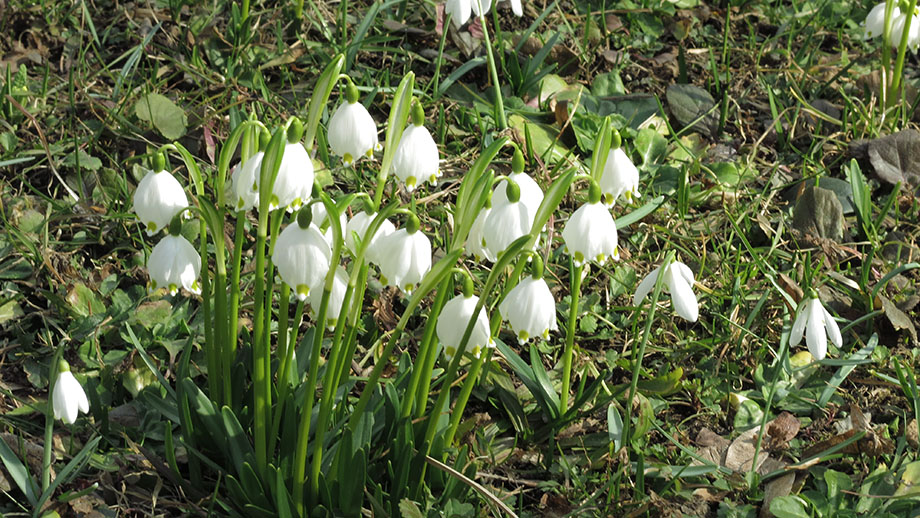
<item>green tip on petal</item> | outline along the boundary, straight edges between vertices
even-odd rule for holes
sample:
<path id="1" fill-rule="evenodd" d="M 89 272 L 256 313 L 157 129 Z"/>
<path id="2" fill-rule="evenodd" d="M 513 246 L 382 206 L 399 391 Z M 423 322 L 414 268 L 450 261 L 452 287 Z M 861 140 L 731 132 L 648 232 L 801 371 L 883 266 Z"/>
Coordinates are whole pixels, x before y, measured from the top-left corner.
<path id="1" fill-rule="evenodd" d="M 305 300 L 309 296 L 310 288 L 307 286 L 302 284 L 298 284 L 295 289 L 296 294 L 299 300 Z"/>
<path id="2" fill-rule="evenodd" d="M 542 336 L 542 337 L 544 340 L 548 340 L 550 336 L 550 332 L 549 328 L 547 328 L 543 331 Z"/>
<path id="3" fill-rule="evenodd" d="M 448 358 L 452 358 L 456 352 L 456 348 L 455 348 L 451 346 L 447 346 L 446 348 L 445 346 L 445 354 Z"/>
<path id="4" fill-rule="evenodd" d="M 417 184 L 417 180 L 415 176 L 410 176 L 406 178 L 405 183 L 406 187 L 411 190 L 415 188 Z"/>
<path id="5" fill-rule="evenodd" d="M 424 111 L 420 103 L 417 99 L 412 106 L 411 113 L 411 121 L 414 126 L 423 126 L 425 117 Z"/>
<path id="6" fill-rule="evenodd" d="M 169 284 L 168 289 L 169 294 L 175 296 L 178 292 L 178 286 L 175 284 L 170 283 L 172 284 Z"/>
<path id="7" fill-rule="evenodd" d="M 516 147 L 512 159 L 512 172 L 516 174 L 523 172 L 525 164 L 524 157 L 520 149 Z"/>
<path id="8" fill-rule="evenodd" d="M 530 337 L 528 332 L 526 330 L 522 330 L 518 332 L 517 336 L 519 344 L 519 345 L 523 345 L 528 341 Z"/>
<path id="9" fill-rule="evenodd" d="M 343 156 L 343 162 L 346 166 L 350 166 L 354 163 L 354 159 L 350 153 L 345 153 Z"/>
<path id="10" fill-rule="evenodd" d="M 585 258 L 582 252 L 578 251 L 576 251 L 573 256 L 573 259 L 576 267 L 580 267 L 584 262 Z"/>
<path id="11" fill-rule="evenodd" d="M 155 233 L 159 230 L 155 222 L 150 222 L 146 223 L 146 228 L 147 232 L 151 235 Z"/>
<path id="12" fill-rule="evenodd" d="M 304 130 L 303 124 L 298 117 L 294 117 L 288 127 L 287 134 L 287 138 L 289 143 L 295 143 L 300 141 L 302 137 Z"/>

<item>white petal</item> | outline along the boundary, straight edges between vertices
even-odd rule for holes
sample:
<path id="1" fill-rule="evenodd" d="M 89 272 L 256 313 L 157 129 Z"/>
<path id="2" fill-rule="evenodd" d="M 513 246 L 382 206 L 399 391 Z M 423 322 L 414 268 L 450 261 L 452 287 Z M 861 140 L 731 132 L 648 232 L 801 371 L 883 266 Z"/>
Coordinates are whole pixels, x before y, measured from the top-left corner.
<path id="1" fill-rule="evenodd" d="M 347 166 L 363 156 L 368 156 L 374 150 L 378 142 L 376 125 L 372 117 L 364 106 L 360 103 L 350 103 L 346 101 L 340 105 L 328 122 L 328 142 L 334 154 L 342 156 Z"/>
<path id="2" fill-rule="evenodd" d="M 830 313 L 822 305 L 822 309 L 825 319 L 825 325 L 828 337 L 835 346 L 839 348 L 842 346 L 842 336 L 836 322 Z"/>
<path id="3" fill-rule="evenodd" d="M 451 14 L 452 23 L 459 29 L 462 26 L 468 21 L 471 15 L 471 8 L 472 10 L 471 0 L 447 0 L 445 6 L 445 13 Z"/>
<path id="4" fill-rule="evenodd" d="M 809 314 L 807 301 L 803 301 L 799 305 L 794 323 L 791 332 L 789 345 L 793 347 L 798 345 L 801 341 L 804 335 L 804 332 L 808 323 Z"/>
<path id="5" fill-rule="evenodd" d="M 824 310 L 817 298 L 809 301 L 807 311 L 809 312 L 808 323 L 806 330 L 806 341 L 809 351 L 816 360 L 822 360 L 826 356 L 827 348 L 827 336 L 825 332 L 824 317 Z"/>
<path id="6" fill-rule="evenodd" d="M 152 235 L 167 227 L 174 216 L 188 207 L 187 197 L 181 184 L 167 171 L 154 172 L 150 170 L 139 183 L 133 198 L 133 208 L 138 217 L 147 227 L 148 234 Z"/>
<path id="7" fill-rule="evenodd" d="M 526 206 L 534 218 L 544 198 L 544 194 L 542 190 L 535 180 L 528 174 L 523 172 L 509 175 L 509 179 L 513 180 L 520 188 L 520 201 Z M 495 207 L 509 203 L 506 192 L 507 186 L 507 182 L 502 181 L 495 187 L 492 198 L 492 206 Z"/>
<path id="8" fill-rule="evenodd" d="M 694 275 L 691 269 L 685 264 L 679 261 L 674 261 L 670 267 L 673 268 L 682 276 L 691 287 L 694 285 Z"/>
<path id="9" fill-rule="evenodd" d="M 634 295 L 633 302 L 633 306 L 638 307 L 643 299 L 653 290 L 659 274 L 661 267 L 657 267 L 649 273 L 641 282 L 638 286 Z"/>
<path id="10" fill-rule="evenodd" d="M 410 191 L 426 181 L 430 182 L 440 176 L 439 161 L 439 152 L 436 144 L 429 131 L 423 126 L 416 126 L 410 123 L 403 133 L 394 156 L 391 169 Z"/>
<path id="11" fill-rule="evenodd" d="M 521 0 L 511 0 L 512 10 L 515 15 L 519 17 L 523 16 L 523 14 Z"/>
<path id="12" fill-rule="evenodd" d="M 671 294 L 672 301 L 676 313 L 683 318 L 691 322 L 696 322 L 698 318 L 698 303 L 691 286 L 681 274 L 678 269 L 673 268 L 673 263 L 668 272 L 670 278 L 669 287 Z"/>

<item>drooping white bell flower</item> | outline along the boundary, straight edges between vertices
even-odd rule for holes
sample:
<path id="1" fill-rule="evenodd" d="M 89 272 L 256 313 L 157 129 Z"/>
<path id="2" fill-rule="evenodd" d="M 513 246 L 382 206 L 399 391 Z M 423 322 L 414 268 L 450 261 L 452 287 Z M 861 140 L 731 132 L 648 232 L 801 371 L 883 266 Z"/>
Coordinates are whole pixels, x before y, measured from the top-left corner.
<path id="1" fill-rule="evenodd" d="M 610 150 L 599 183 L 603 196 L 602 200 L 608 207 L 613 206 L 617 199 L 623 194 L 628 202 L 641 196 L 638 189 L 639 185 L 639 171 L 620 146 Z"/>
<path id="2" fill-rule="evenodd" d="M 466 253 L 474 257 L 477 261 L 486 260 L 493 263 L 496 259 L 495 255 L 491 252 L 485 242 L 484 233 L 485 224 L 488 217 L 492 210 L 491 207 L 484 207 L 478 214 L 471 227 L 467 240 Z"/>
<path id="3" fill-rule="evenodd" d="M 346 238 L 345 242 L 348 249 L 353 255 L 357 254 L 358 248 L 358 242 L 355 236 L 363 241 L 365 239 L 368 228 L 377 214 L 362 211 L 357 213 L 351 218 L 346 225 Z M 392 222 L 388 220 L 384 220 L 372 238 L 365 253 L 365 257 L 369 263 L 379 264 L 381 249 L 381 245 L 386 236 L 393 234 L 396 230 Z"/>
<path id="4" fill-rule="evenodd" d="M 864 31 L 864 39 L 870 39 L 882 35 L 884 31 L 885 14 L 886 8 L 886 3 L 882 2 L 871 9 L 866 19 L 863 23 Z M 901 16 L 900 9 L 895 5 L 890 16 L 892 21 Z"/>
<path id="5" fill-rule="evenodd" d="M 539 262 L 539 272 L 525 277 L 511 290 L 498 307 L 503 319 L 507 321 L 517 336 L 519 344 L 524 345 L 531 337 L 540 337 L 545 340 L 549 339 L 549 333 L 558 329 L 556 318 L 556 307 L 555 300 L 546 282 L 542 277 L 542 260 L 535 258 L 534 263 Z M 534 264 L 535 272 L 538 270 Z"/>
<path id="6" fill-rule="evenodd" d="M 139 183 L 133 197 L 133 210 L 141 222 L 145 224 L 147 234 L 152 235 L 167 227 L 175 215 L 189 207 L 188 200 L 182 185 L 168 171 L 162 170 L 158 172 L 148 171 Z"/>
<path id="7" fill-rule="evenodd" d="M 269 209 L 286 208 L 290 213 L 299 210 L 301 206 L 310 200 L 315 176 L 313 162 L 300 140 L 286 143 L 277 175 L 272 188 L 272 195 Z"/>
<path id="8" fill-rule="evenodd" d="M 893 48 L 899 48 L 905 27 L 909 20 L 910 25 L 908 29 L 907 44 L 907 48 L 916 51 L 920 41 L 920 16 L 915 8 L 914 15 L 909 17 L 905 14 L 902 14 L 897 17 L 892 19 L 892 24 L 890 34 L 889 45 Z"/>
<path id="9" fill-rule="evenodd" d="M 299 300 L 305 300 L 314 289 L 321 285 L 330 267 L 331 257 L 331 248 L 318 227 L 310 221 L 312 215 L 309 209 L 301 209 L 296 222 L 288 225 L 276 239 L 272 260 L 282 280 L 291 287 Z"/>
<path id="10" fill-rule="evenodd" d="M 663 266 L 656 268 L 645 277 L 638 286 L 633 301 L 633 306 L 638 306 L 645 297 L 653 290 L 659 275 L 663 275 L 664 290 L 670 292 L 673 306 L 676 313 L 687 321 L 694 322 L 698 319 L 699 308 L 697 299 L 692 289 L 694 282 L 693 272 L 683 263 L 675 260 Z"/>
<path id="11" fill-rule="evenodd" d="M 609 257 L 619 261 L 617 231 L 615 223 L 607 208 L 600 201 L 600 191 L 592 182 L 591 195 L 588 202 L 584 204 L 571 215 L 562 232 L 562 236 L 565 242 L 567 251 L 573 255 L 573 260 L 576 267 L 580 267 L 585 262 L 594 261 L 599 265 L 604 265 Z"/>
<path id="12" fill-rule="evenodd" d="M 325 317 L 326 323 L 326 327 L 330 329 L 334 328 L 341 311 L 349 278 L 347 271 L 341 266 L 337 266 L 329 298 Z M 307 300 L 311 308 L 311 313 L 315 318 L 320 310 L 324 291 L 324 280 L 317 288 L 310 291 Z"/>
<path id="13" fill-rule="evenodd" d="M 471 13 L 478 17 L 484 13 L 488 13 L 492 4 L 492 0 L 447 0 L 445 6 L 445 13 L 451 14 L 451 20 L 455 27 L 459 29 L 470 19 Z"/>
<path id="14" fill-rule="evenodd" d="M 378 266 L 381 274 L 381 281 L 386 284 L 396 286 L 405 293 L 410 294 L 431 268 L 432 251 L 430 241 L 424 233 L 419 231 L 419 222 L 417 216 L 411 215 L 405 227 L 382 239 Z"/>
<path id="15" fill-rule="evenodd" d="M 801 341 L 804 334 L 809 351 L 814 358 L 819 361 L 825 358 L 827 351 L 827 344 L 828 338 L 839 349 L 842 345 L 842 337 L 838 325 L 828 311 L 824 308 L 816 294 L 810 297 L 800 303 L 795 321 L 790 334 L 790 346 L 797 346 Z"/>
<path id="16" fill-rule="evenodd" d="M 508 202 L 502 203 L 494 203 L 494 192 L 492 209 L 484 220 L 483 237 L 489 252 L 496 257 L 507 249 L 509 245 L 517 239 L 529 233 L 534 223 L 535 215 L 521 199 L 520 187 L 512 180 L 505 180 L 508 185 L 506 192 Z"/>
<path id="17" fill-rule="evenodd" d="M 195 294 L 201 294 L 201 288 L 198 281 L 201 265 L 201 260 L 196 248 L 177 232 L 168 234 L 155 245 L 149 257 L 147 265 L 150 278 L 150 285 L 151 291 L 161 288 L 166 288 L 171 295 L 175 295 L 181 287 Z"/>
<path id="18" fill-rule="evenodd" d="M 73 424 L 77 419 L 79 412 L 89 413 L 89 403 L 85 392 L 82 386 L 72 373 L 69 366 L 65 360 L 60 359 L 59 372 L 53 388 L 52 397 L 52 406 L 54 418 L 59 419 L 66 424 Z"/>
<path id="19" fill-rule="evenodd" d="M 544 198 L 544 194 L 542 190 L 535 180 L 529 175 L 523 172 L 525 167 L 525 162 L 523 154 L 519 149 L 515 148 L 512 160 L 512 173 L 507 177 L 511 180 L 518 186 L 520 194 L 520 201 L 528 207 L 531 218 L 535 217 L 540 206 Z M 501 182 L 496 186 L 492 195 L 492 205 L 496 206 L 505 204 L 509 202 L 507 191 L 509 182 Z"/>
<path id="20" fill-rule="evenodd" d="M 445 303 L 438 317 L 436 328 L 438 339 L 444 345 L 445 355 L 449 358 L 453 358 L 460 346 L 463 336 L 479 300 L 478 296 L 460 294 Z M 481 308 L 465 348 L 469 352 L 477 358 L 481 355 L 482 350 L 487 347 L 495 347 L 494 341 L 490 335 L 490 327 L 485 308 Z"/>
<path id="21" fill-rule="evenodd" d="M 341 103 L 330 119 L 328 125 L 328 142 L 334 154 L 341 156 L 345 165 L 350 166 L 362 156 L 373 157 L 373 151 L 379 147 L 376 124 L 372 117 L 365 107 L 358 102 L 358 92 L 354 84 L 349 81 L 346 87 L 346 101 Z"/>
<path id="22" fill-rule="evenodd" d="M 238 211 L 245 211 L 259 207 L 259 194 L 258 187 L 261 165 L 264 153 L 260 151 L 251 156 L 243 163 L 237 165 L 234 169 L 231 177 L 233 200 L 232 199 L 233 208 Z"/>
<path id="23" fill-rule="evenodd" d="M 429 131 L 424 127 L 424 113 L 421 106 L 417 101 L 412 107 L 412 113 L 411 122 L 403 132 L 393 158 L 392 167 L 394 173 L 404 184 L 409 192 L 413 191 L 420 182 L 429 181 L 433 186 L 441 175 L 439 164 L 439 154 L 437 146 Z"/>

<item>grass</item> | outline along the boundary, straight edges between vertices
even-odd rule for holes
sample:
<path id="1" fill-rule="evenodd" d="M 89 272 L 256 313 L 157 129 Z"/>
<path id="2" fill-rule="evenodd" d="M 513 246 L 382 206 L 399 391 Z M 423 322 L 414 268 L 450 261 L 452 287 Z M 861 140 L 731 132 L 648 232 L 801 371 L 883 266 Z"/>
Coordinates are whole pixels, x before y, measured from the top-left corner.
<path id="1" fill-rule="evenodd" d="M 878 42 L 864 42 L 858 25 L 869 8 L 852 2 L 750 2 L 730 7 L 688 0 L 660 5 L 642 1 L 525 4 L 525 17 L 514 17 L 505 3 L 487 17 L 509 130 L 497 131 L 494 82 L 467 30 L 437 33 L 435 3 L 305 2 L 299 21 L 289 7 L 255 2 L 246 21 L 230 1 L 203 4 L 9 3 L 0 15 L 1 109 L 0 362 L 3 439 L 31 468 L 29 449 L 42 446 L 49 366 L 58 347 L 80 376 L 91 400 L 91 418 L 55 430 L 58 471 L 96 437 L 102 438 L 77 476 L 59 489 L 50 507 L 62 516 L 94 510 L 104 515 L 237 513 L 226 478 L 179 436 L 178 415 L 160 403 L 162 391 L 147 362 L 172 383 L 184 367 L 199 381 L 206 364 L 203 350 L 182 356 L 204 325 L 199 300 L 148 295 L 145 262 L 152 244 L 133 216 L 130 199 L 150 153 L 175 137 L 209 171 L 232 127 L 252 114 L 269 125 L 306 113 L 316 79 L 336 51 L 381 128 L 400 79 L 410 70 L 446 175 L 416 201 L 423 228 L 442 251 L 449 242 L 447 204 L 481 151 L 502 136 L 522 147 L 532 176 L 546 189 L 566 164 L 589 170 L 595 134 L 610 114 L 641 174 L 640 202 L 612 212 L 619 219 L 659 196 L 658 209 L 619 230 L 622 261 L 591 269 L 581 284 L 568 415 L 554 415 L 549 403 L 562 387 L 564 334 L 521 348 L 508 330 L 497 336 L 507 345 L 486 360 L 443 463 L 454 471 L 428 464 L 429 488 L 397 502 L 405 516 L 482 516 L 506 512 L 467 483 L 474 480 L 519 516 L 691 516 L 754 517 L 783 474 L 794 473 L 794 483 L 769 506 L 775 516 L 916 516 L 918 317 L 918 184 L 891 186 L 855 144 L 913 126 L 913 111 L 883 112 L 871 74 L 880 67 Z M 648 311 L 631 306 L 635 285 L 672 250 L 694 271 L 701 318 L 692 324 L 675 317 L 665 292 L 648 328 Z M 798 302 L 810 282 L 842 326 L 845 345 L 819 364 L 804 363 L 787 341 Z M 798 188 L 809 177 L 853 203 L 842 243 L 809 239 L 791 228 Z M 370 279 L 352 375 L 365 378 L 376 363 L 374 341 L 394 327 L 407 303 Z M 680 125 L 665 92 L 683 78 L 712 95 L 716 134 Z M 759 471 L 744 466 L 739 436 L 787 411 L 801 427 L 782 441 L 771 431 L 755 437 L 758 453 L 791 466 Z M 382 378 L 398 388 L 422 341 L 425 312 L 412 317 Z M 541 244 L 562 325 L 570 311 L 568 260 L 558 240 Z M 354 170 L 337 167 L 318 174 L 332 193 L 373 189 L 378 163 L 361 162 Z M 398 451 L 376 445 L 367 476 L 399 481 Z M 704 429 L 724 438 L 741 464 L 702 462 Z M 152 93 L 163 96 L 183 114 L 164 121 L 140 116 Z M 32 514 L 18 488 L 1 486 L 0 512 L 13 516 Z M 583 198 L 572 190 L 548 227 L 555 236 Z M 380 516 L 393 513 L 373 490 L 360 487 L 361 508 Z M 393 443 L 421 449 L 411 425 L 392 432 Z M 316 158 L 334 166 L 322 129 L 318 132 Z M 490 268 L 467 261 L 477 286 L 485 284 Z M 243 305 L 243 339 L 248 341 L 254 309 Z M 907 84 L 915 84 L 916 55 L 907 54 Z M 498 175 L 511 171 L 508 155 L 491 162 Z M 246 222 L 245 253 L 256 239 L 253 221 Z M 182 234 L 195 238 L 199 223 L 191 221 Z M 636 364 L 637 394 L 627 400 Z M 252 277 L 243 276 L 242 292 L 253 291 Z M 730 394 L 749 398 L 735 408 Z"/>

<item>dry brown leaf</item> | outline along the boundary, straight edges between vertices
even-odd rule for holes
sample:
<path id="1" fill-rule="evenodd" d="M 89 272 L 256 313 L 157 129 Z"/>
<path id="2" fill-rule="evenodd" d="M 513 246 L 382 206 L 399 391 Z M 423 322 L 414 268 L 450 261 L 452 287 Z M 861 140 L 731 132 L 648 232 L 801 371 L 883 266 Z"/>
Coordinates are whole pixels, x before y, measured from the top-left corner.
<path id="1" fill-rule="evenodd" d="M 865 432 L 864 436 L 858 440 L 843 447 L 842 452 L 854 455 L 864 454 L 874 457 L 894 453 L 894 442 L 877 432 L 871 424 L 871 414 L 864 414 L 855 402 L 850 408 L 850 414 L 847 418 L 835 423 L 838 435 L 819 442 L 808 448 L 804 453 L 803 457 L 811 457 L 817 455 L 826 450 L 841 444 L 861 432 Z"/>
<path id="2" fill-rule="evenodd" d="M 790 413 L 784 411 L 768 424 L 764 445 L 765 449 L 772 451 L 775 450 L 784 449 L 789 441 L 797 435 L 801 427 L 801 423 Z"/>

